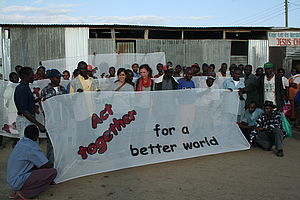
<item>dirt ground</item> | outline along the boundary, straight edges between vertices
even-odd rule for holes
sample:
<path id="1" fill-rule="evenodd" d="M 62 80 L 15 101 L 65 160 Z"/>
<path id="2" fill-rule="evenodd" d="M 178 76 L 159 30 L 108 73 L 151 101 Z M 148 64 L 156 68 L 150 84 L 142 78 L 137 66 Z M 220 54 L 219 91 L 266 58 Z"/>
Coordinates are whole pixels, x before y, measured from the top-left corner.
<path id="1" fill-rule="evenodd" d="M 289 138 L 285 140 L 284 157 L 282 158 L 276 157 L 273 152 L 264 151 L 258 148 L 253 148 L 249 150 L 201 157 L 145 166 L 126 169 L 84 177 L 72 180 L 49 187 L 45 192 L 40 195 L 39 199 L 44 200 L 81 200 L 85 199 L 118 200 L 134 200 L 153 199 L 160 200 L 172 199 L 189 200 L 208 199 L 237 200 L 241 199 L 246 200 L 270 200 L 281 200 L 283 199 L 300 200 L 300 140 L 297 138 Z M 4 140 L 5 147 L 0 147 L 0 200 L 8 199 L 7 196 L 11 191 L 6 182 L 6 164 L 11 148 L 11 140 Z M 45 141 L 40 145 L 45 149 Z"/>

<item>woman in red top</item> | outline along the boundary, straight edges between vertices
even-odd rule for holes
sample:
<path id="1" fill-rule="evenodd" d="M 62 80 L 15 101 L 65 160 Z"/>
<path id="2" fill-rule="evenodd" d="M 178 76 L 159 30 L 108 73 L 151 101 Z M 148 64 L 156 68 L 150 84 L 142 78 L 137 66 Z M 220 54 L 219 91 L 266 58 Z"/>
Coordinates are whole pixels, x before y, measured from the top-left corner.
<path id="1" fill-rule="evenodd" d="M 140 66 L 139 70 L 141 77 L 137 80 L 136 87 L 136 91 L 153 91 L 154 83 L 152 79 L 152 70 L 149 66 L 148 64 L 144 64 Z"/>

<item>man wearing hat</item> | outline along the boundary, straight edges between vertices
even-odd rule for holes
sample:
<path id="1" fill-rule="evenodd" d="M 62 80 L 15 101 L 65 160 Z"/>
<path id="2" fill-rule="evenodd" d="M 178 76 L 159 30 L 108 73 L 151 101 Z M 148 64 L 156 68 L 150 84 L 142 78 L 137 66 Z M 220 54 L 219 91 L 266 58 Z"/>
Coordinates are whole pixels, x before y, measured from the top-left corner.
<path id="1" fill-rule="evenodd" d="M 270 62 L 268 62 L 264 64 L 264 68 L 265 74 L 263 75 L 259 78 L 259 89 L 260 105 L 262 105 L 264 101 L 270 101 L 274 103 L 277 107 L 279 111 L 282 111 L 282 109 L 284 105 L 284 90 L 281 77 L 278 76 L 274 74 L 273 69 L 273 64 Z"/>
<path id="2" fill-rule="evenodd" d="M 211 72 L 207 73 L 207 75 L 205 79 L 201 79 L 199 83 L 199 88 L 206 88 L 215 89 L 219 89 L 217 85 L 215 84 L 214 83 L 216 79 L 216 73 L 214 72 Z"/>
<path id="3" fill-rule="evenodd" d="M 48 72 L 48 78 L 49 78 L 51 82 L 41 91 L 41 96 L 43 101 L 45 101 L 47 99 L 57 95 L 67 94 L 67 93 L 66 89 L 62 86 L 60 84 L 61 79 L 62 75 L 57 69 L 53 69 Z M 54 161 L 54 158 L 53 147 L 49 138 L 48 133 L 47 135 L 47 157 L 48 159 L 50 164 L 53 165 Z"/>
<path id="4" fill-rule="evenodd" d="M 94 76 L 94 72 L 95 73 L 97 69 L 95 67 L 94 69 L 92 65 L 87 65 L 87 75 L 92 78 L 95 79 L 96 79 L 98 78 Z"/>
<path id="5" fill-rule="evenodd" d="M 168 64 L 163 67 L 164 71 L 164 75 L 162 76 L 161 76 L 155 80 L 155 90 L 174 90 L 178 89 L 178 82 L 173 76 L 173 69 L 172 65 Z"/>
<path id="6" fill-rule="evenodd" d="M 209 72 L 205 82 L 206 82 L 207 87 L 213 89 L 218 89 L 216 84 L 214 84 L 215 80 L 216 80 L 216 76 L 215 72 Z"/>
<path id="7" fill-rule="evenodd" d="M 283 140 L 286 134 L 283 130 L 281 116 L 280 112 L 277 110 L 275 105 L 270 101 L 265 101 L 264 106 L 263 104 L 264 109 L 264 113 L 263 113 L 258 117 L 257 121 L 257 125 L 254 131 L 251 133 L 250 138 L 250 143 L 254 141 L 257 144 L 265 150 L 270 151 L 275 144 L 276 155 L 279 157 L 283 157 Z"/>
<path id="8" fill-rule="evenodd" d="M 49 78 L 51 82 L 42 90 L 41 95 L 43 100 L 45 100 L 56 95 L 67 94 L 67 93 L 66 89 L 62 86 L 60 84 L 61 79 L 62 75 L 57 69 L 53 69 L 48 72 L 48 78 Z"/>

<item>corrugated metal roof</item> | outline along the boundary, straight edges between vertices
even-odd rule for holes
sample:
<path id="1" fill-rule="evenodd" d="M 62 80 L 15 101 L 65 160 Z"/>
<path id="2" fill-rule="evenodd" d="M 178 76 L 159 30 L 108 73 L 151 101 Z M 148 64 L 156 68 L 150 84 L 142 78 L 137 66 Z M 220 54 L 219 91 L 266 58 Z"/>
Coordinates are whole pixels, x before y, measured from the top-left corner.
<path id="1" fill-rule="evenodd" d="M 136 28 L 152 28 L 171 29 L 269 29 L 274 28 L 276 27 L 258 26 L 208 26 L 204 27 L 198 26 L 173 26 L 145 25 L 139 25 L 119 24 L 71 24 L 38 24 L 40 23 L 32 24 L 20 23 L 10 24 L 6 24 L 2 23 L 4 24 L 0 24 L 0 26 L 60 26 L 71 27 L 69 26 L 76 27 L 105 27 L 127 28 L 131 28 L 129 27 Z"/>
<path id="2" fill-rule="evenodd" d="M 172 30 L 189 30 L 193 31 L 198 30 L 243 30 L 270 31 L 300 31 L 300 27 L 283 27 L 263 26 L 202 26 L 204 27 L 198 26 L 171 26 L 149 25 L 145 25 L 123 24 L 97 24 L 89 23 L 91 24 L 86 23 L 86 24 L 79 23 L 67 24 L 37 23 L 18 23 L 10 24 L 0 23 L 0 27 L 79 27 L 100 28 L 121 28 L 128 29 L 132 28 L 141 29 L 151 29 Z"/>

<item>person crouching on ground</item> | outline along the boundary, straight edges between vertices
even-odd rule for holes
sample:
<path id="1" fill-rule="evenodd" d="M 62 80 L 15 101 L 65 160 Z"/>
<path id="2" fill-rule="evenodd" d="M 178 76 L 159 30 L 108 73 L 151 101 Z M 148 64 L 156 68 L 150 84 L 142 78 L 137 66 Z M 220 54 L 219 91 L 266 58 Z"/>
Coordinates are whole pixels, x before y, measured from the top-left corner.
<path id="1" fill-rule="evenodd" d="M 283 140 L 286 134 L 282 127 L 282 123 L 281 116 L 280 112 L 276 109 L 275 110 L 276 106 L 270 101 L 265 101 L 264 106 L 264 113 L 263 113 L 258 117 L 257 121 L 257 125 L 254 131 L 251 133 L 250 138 L 250 142 L 253 142 L 252 141 L 257 144 L 265 150 L 269 152 L 272 148 L 274 144 L 275 146 L 276 154 L 279 158 L 284 156 L 283 151 Z"/>
<path id="2" fill-rule="evenodd" d="M 245 112 L 241 121 L 237 123 L 239 126 L 244 135 L 248 141 L 250 140 L 249 136 L 251 133 L 255 128 L 257 124 L 256 122 L 258 118 L 263 112 L 263 110 L 259 108 L 257 108 L 257 106 L 256 102 L 251 102 L 249 105 L 249 107 Z"/>
<path id="3" fill-rule="evenodd" d="M 11 199 L 17 199 L 36 198 L 40 193 L 46 189 L 46 187 L 52 183 L 56 177 L 57 173 L 56 169 L 52 168 L 49 162 L 38 145 L 37 140 L 39 136 L 39 132 L 38 128 L 34 125 L 30 125 L 25 128 L 25 137 L 20 140 L 15 147 L 12 152 L 9 158 L 7 168 L 7 182 L 16 192 L 9 197 Z"/>

